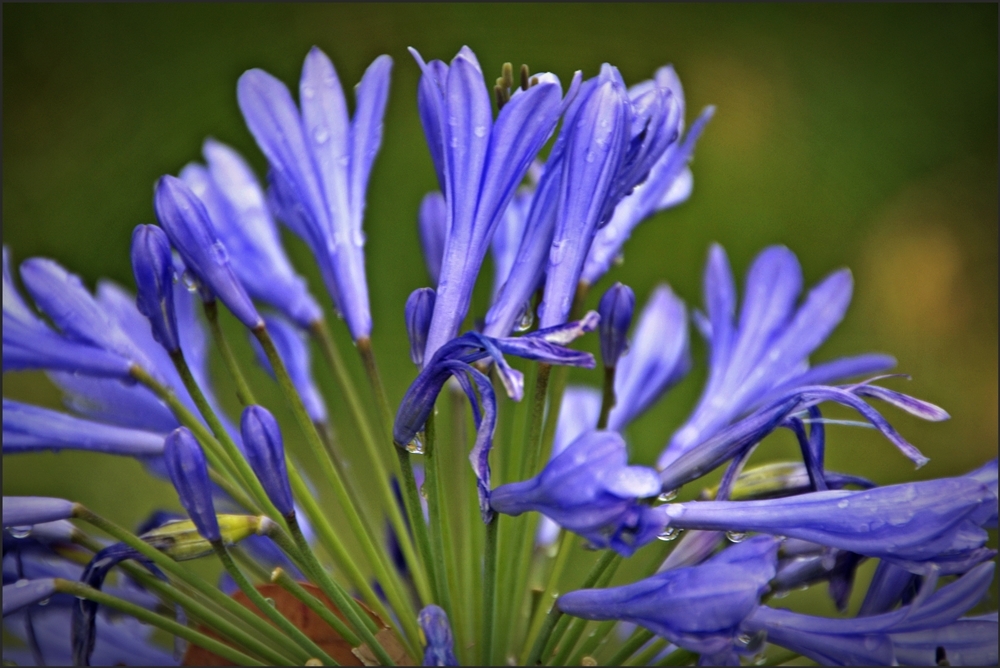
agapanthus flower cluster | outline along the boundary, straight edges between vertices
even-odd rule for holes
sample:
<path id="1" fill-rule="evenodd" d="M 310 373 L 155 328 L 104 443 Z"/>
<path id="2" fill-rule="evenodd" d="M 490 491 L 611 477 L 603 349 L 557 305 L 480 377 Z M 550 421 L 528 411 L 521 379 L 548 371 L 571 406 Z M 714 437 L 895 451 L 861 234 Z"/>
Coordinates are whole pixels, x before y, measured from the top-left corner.
<path id="1" fill-rule="evenodd" d="M 472 50 L 464 46 L 448 64 L 411 51 L 420 77 L 416 106 L 441 191 L 427 193 L 414 217 L 429 281 L 399 307 L 416 376 L 400 398 L 385 392 L 374 353 L 364 246 L 367 185 L 379 151 L 393 62 L 377 57 L 356 86 L 353 114 L 332 61 L 316 47 L 305 58 L 296 102 L 285 83 L 257 68 L 239 77 L 236 100 L 269 168 L 261 180 L 237 152 L 213 138 L 204 142 L 203 158 L 157 180 L 152 203 L 158 225 L 137 225 L 130 249 L 136 291 L 102 280 L 94 291 L 52 259 L 30 258 L 19 264 L 22 297 L 10 251 L 3 248 L 3 371 L 42 370 L 65 395 L 65 411 L 3 400 L 3 455 L 71 449 L 135 458 L 175 488 L 182 514 L 162 510 L 129 531 L 70 498 L 3 497 L 3 628 L 21 643 L 4 645 L 4 660 L 20 664 L 531 665 L 722 665 L 807 658 L 823 664 L 983 665 L 997 663 L 997 614 L 979 609 L 995 573 L 988 531 L 998 526 L 997 460 L 957 477 L 889 484 L 826 468 L 826 448 L 853 449 L 848 426 L 869 426 L 918 468 L 929 460 L 882 415 L 886 406 L 932 422 L 949 419 L 944 409 L 889 387 L 894 358 L 870 353 L 816 363 L 809 359 L 844 317 L 854 288 L 849 270 L 833 271 L 805 294 L 798 258 L 782 245 L 766 248 L 752 261 L 740 297 L 723 247 L 709 248 L 702 310 L 691 308 L 665 282 L 645 296 L 620 283 L 592 295 L 638 224 L 692 196 L 694 147 L 715 111 L 709 106 L 687 127 L 684 91 L 671 65 L 630 87 L 610 63 L 589 78 L 577 71 L 566 86 L 555 74 L 505 65 L 492 87 Z M 628 426 L 658 403 L 692 368 L 689 323 L 704 337 L 709 353 L 706 382 L 696 406 L 653 461 L 638 461 L 628 446 Z M 371 392 L 359 390 L 331 334 L 324 307 L 282 248 L 279 223 L 306 241 L 322 284 L 359 353 Z M 261 406 L 221 325 L 219 303 L 246 329 L 257 359 L 286 399 L 284 412 Z M 779 601 L 790 591 L 824 585 L 840 616 L 818 617 L 788 609 Z M 243 406 L 238 420 L 223 411 L 207 371 L 211 340 Z M 751 455 L 782 427 L 795 436 L 799 457 L 748 467 Z M 592 384 L 567 384 L 569 368 L 596 369 L 598 359 L 570 345 L 590 334 L 601 352 Z M 473 291 L 488 253 L 492 256 L 491 302 L 483 312 L 473 311 Z M 858 568 L 877 561 L 859 609 L 850 604 Z M 217 583 L 181 562 L 215 558 L 222 568 Z M 348 437 L 332 423 L 331 402 L 341 402 L 352 419 Z M 316 382 L 315 357 L 330 365 L 336 391 Z M 610 586 L 623 560 L 640 551 L 647 556 Z M 823 417 L 831 403 L 857 414 L 854 421 Z M 576 574 L 566 564 L 583 558 L 592 564 Z"/>

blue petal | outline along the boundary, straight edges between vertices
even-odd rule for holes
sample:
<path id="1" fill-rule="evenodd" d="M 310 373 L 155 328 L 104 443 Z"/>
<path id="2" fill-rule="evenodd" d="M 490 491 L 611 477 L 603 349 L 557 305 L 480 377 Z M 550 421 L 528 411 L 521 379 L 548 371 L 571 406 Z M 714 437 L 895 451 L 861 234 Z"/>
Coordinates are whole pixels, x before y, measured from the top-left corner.
<path id="1" fill-rule="evenodd" d="M 79 449 L 105 453 L 139 457 L 156 456 L 162 454 L 165 434 L 113 426 L 81 419 L 54 411 L 10 400 L 3 399 L 3 448 L 4 454 L 44 450 Z"/>
<path id="2" fill-rule="evenodd" d="M 3 586 L 3 613 L 4 617 L 21 609 L 39 602 L 50 597 L 56 592 L 54 579 L 49 578 L 40 580 L 20 580 L 12 584 Z"/>
<path id="3" fill-rule="evenodd" d="M 356 105 L 355 113 L 351 123 L 349 191 L 352 214 L 352 229 L 361 230 L 364 213 L 368 181 L 374 160 L 381 146 L 384 114 L 387 101 L 390 77 L 393 62 L 390 56 L 383 55 L 376 58 L 368 67 L 355 89 Z"/>
<path id="4" fill-rule="evenodd" d="M 418 215 L 418 229 L 422 248 L 431 284 L 436 286 L 438 283 L 447 232 L 447 204 L 443 195 L 437 191 L 426 194 L 421 203 Z"/>
<path id="5" fill-rule="evenodd" d="M 2 519 L 4 527 L 17 526 L 24 526 L 73 518 L 75 503 L 62 499 L 47 497 L 12 497 L 4 496 L 2 504 Z"/>

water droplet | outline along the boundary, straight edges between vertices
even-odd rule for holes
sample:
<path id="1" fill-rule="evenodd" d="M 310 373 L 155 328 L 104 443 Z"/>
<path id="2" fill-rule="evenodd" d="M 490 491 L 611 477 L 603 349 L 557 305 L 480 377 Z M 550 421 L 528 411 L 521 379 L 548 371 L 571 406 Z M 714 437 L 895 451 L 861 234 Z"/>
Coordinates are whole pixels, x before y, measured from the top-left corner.
<path id="1" fill-rule="evenodd" d="M 789 595 L 789 591 L 781 590 L 783 591 L 778 591 L 773 594 L 773 598 L 777 599 L 781 599 L 785 598 Z"/>
<path id="2" fill-rule="evenodd" d="M 595 658 L 591 656 L 586 656 L 581 659 L 581 666 L 597 666 L 598 664 Z"/>
<path id="3" fill-rule="evenodd" d="M 616 266 L 622 266 L 624 263 L 624 255 L 622 254 L 617 254 L 613 260 L 613 265 Z"/>
<path id="4" fill-rule="evenodd" d="M 750 641 L 752 637 L 748 634 L 739 634 L 736 639 L 738 643 L 742 645 L 747 645 Z"/>
<path id="5" fill-rule="evenodd" d="M 487 133 L 487 128 L 484 126 L 476 126 L 474 129 L 474 135 L 478 138 L 483 138 Z"/>
<path id="6" fill-rule="evenodd" d="M 23 578 L 18 580 L 14 583 L 14 586 L 20 588 L 28 585 L 29 584 L 29 580 Z"/>
<path id="7" fill-rule="evenodd" d="M 424 445 L 422 440 L 420 436 L 416 435 L 411 442 L 406 445 L 406 449 L 409 453 L 414 454 L 424 454 Z"/>
<path id="8" fill-rule="evenodd" d="M 419 488 L 419 493 L 421 497 L 421 498 L 426 499 L 428 498 L 428 494 L 426 489 L 426 485 L 421 484 Z"/>
<path id="9" fill-rule="evenodd" d="M 181 275 L 181 279 L 186 289 L 190 292 L 196 292 L 199 286 L 199 282 L 193 273 L 186 269 Z"/>
<path id="10" fill-rule="evenodd" d="M 845 499 L 839 502 L 838 501 L 837 507 L 843 509 L 843 508 L 847 508 L 849 505 L 849 501 Z"/>
<path id="11" fill-rule="evenodd" d="M 301 91 L 302 96 L 307 99 L 312 99 L 315 95 L 315 91 L 312 86 L 304 85 L 306 86 L 302 86 Z"/>
<path id="12" fill-rule="evenodd" d="M 39 607 L 40 606 L 45 606 L 49 604 L 51 600 L 50 598 L 45 598 L 38 602 Z"/>
<path id="13" fill-rule="evenodd" d="M 726 538 L 731 542 L 735 543 L 739 543 L 746 539 L 747 535 L 745 532 L 731 531 L 726 531 Z"/>
<path id="14" fill-rule="evenodd" d="M 683 533 L 683 529 L 667 526 L 657 537 L 659 540 L 668 542 L 676 539 Z"/>
<path id="15" fill-rule="evenodd" d="M 586 162 L 591 163 L 595 161 L 596 157 L 595 153 L 592 151 L 588 151 L 586 155 Z"/>
<path id="16" fill-rule="evenodd" d="M 515 331 L 518 333 L 522 333 L 528 331 L 532 326 L 534 322 L 534 315 L 530 300 L 524 304 L 515 324 Z"/>
<path id="17" fill-rule="evenodd" d="M 561 241 L 554 242 L 550 251 L 550 262 L 553 264 L 557 264 L 561 263 L 566 253 L 567 242 L 564 240 L 559 240 Z"/>
<path id="18" fill-rule="evenodd" d="M 27 526 L 18 526 L 10 527 L 8 530 L 12 537 L 20 539 L 28 537 L 30 534 L 33 527 L 29 525 Z"/>
<path id="19" fill-rule="evenodd" d="M 224 265 L 228 263 L 229 259 L 228 253 L 221 241 L 217 241 L 212 245 L 211 250 L 214 261 L 220 265 Z"/>
<path id="20" fill-rule="evenodd" d="M 658 495 L 657 500 L 662 503 L 666 503 L 671 501 L 677 497 L 677 490 L 668 490 Z"/>
<path id="21" fill-rule="evenodd" d="M 329 133 L 327 129 L 323 126 L 317 126 L 313 132 L 313 138 L 316 144 L 323 145 L 329 138 Z"/>
<path id="22" fill-rule="evenodd" d="M 353 244 L 357 247 L 362 247 L 366 241 L 366 237 L 364 233 L 361 229 L 355 229 L 352 233 L 352 238 Z"/>
<path id="23" fill-rule="evenodd" d="M 274 599 L 272 598 L 265 598 L 266 603 L 271 606 L 275 606 L 276 604 Z"/>

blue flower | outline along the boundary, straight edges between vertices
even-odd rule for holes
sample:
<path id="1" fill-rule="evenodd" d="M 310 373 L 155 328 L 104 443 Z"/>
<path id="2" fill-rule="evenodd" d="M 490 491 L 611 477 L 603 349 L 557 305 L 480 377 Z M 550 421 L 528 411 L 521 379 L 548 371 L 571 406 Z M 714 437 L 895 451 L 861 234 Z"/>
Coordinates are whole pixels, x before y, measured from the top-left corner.
<path id="1" fill-rule="evenodd" d="M 448 66 L 437 60 L 426 63 L 415 50 L 411 51 L 423 71 L 418 90 L 418 107 L 431 155 L 447 205 L 447 227 L 439 277 L 436 287 L 437 299 L 426 350 L 427 359 L 456 334 L 468 310 L 473 286 L 493 234 L 528 167 L 552 132 L 561 112 L 561 85 L 553 75 L 538 75 L 538 84 L 516 92 L 501 110 L 495 122 L 492 117 L 492 101 L 476 56 L 464 46 Z"/>
<path id="2" fill-rule="evenodd" d="M 665 523 L 661 515 L 638 500 L 658 495 L 661 486 L 655 471 L 645 467 L 628 465 L 625 442 L 618 433 L 605 431 L 589 431 L 578 438 L 550 461 L 538 475 L 528 480 L 502 485 L 491 491 L 490 506 L 498 512 L 515 516 L 528 511 L 540 512 L 565 528 L 586 538 L 595 548 L 611 548 L 627 556 L 659 535 Z"/>
<path id="3" fill-rule="evenodd" d="M 363 220 L 369 175 L 382 140 L 382 122 L 387 98 L 392 59 L 382 55 L 370 65 L 355 90 L 357 105 L 353 118 L 348 115 L 346 100 L 334 66 L 323 52 L 314 46 L 305 59 L 300 82 L 301 115 L 285 85 L 262 70 L 252 69 L 241 75 L 237 90 L 239 105 L 249 128 L 270 165 L 271 202 L 283 222 L 308 243 L 318 263 L 328 291 L 355 340 L 370 337 L 372 326 L 365 270 Z"/>
<path id="4" fill-rule="evenodd" d="M 4 617 L 52 596 L 55 592 L 55 581 L 51 578 L 31 580 L 23 579 L 12 584 L 3 586 L 3 613 Z"/>
<path id="5" fill-rule="evenodd" d="M 581 280 L 592 286 L 605 274 L 620 255 L 623 246 L 636 226 L 655 213 L 683 203 L 690 196 L 693 186 L 693 175 L 687 166 L 693 156 L 695 145 L 705 127 L 714 114 L 715 108 L 711 106 L 704 109 L 682 140 L 672 143 L 649 171 L 649 176 L 628 195 L 619 202 L 607 224 L 598 230 L 592 242 L 581 275 Z M 683 134 L 685 113 L 684 94 L 680 82 L 672 66 L 668 65 L 658 69 L 653 78 L 632 87 L 629 91 L 630 98 L 634 100 L 654 88 L 668 90 L 678 107 L 677 132 Z"/>
<path id="6" fill-rule="evenodd" d="M 243 412 L 241 420 L 241 431 L 244 447 L 248 461 L 268 496 L 279 512 L 286 516 L 294 513 L 293 500 L 286 467 L 284 446 L 279 426 L 272 414 L 263 407 L 254 405 L 246 408 Z"/>
<path id="7" fill-rule="evenodd" d="M 491 240 L 490 251 L 494 267 L 494 276 L 491 299 L 496 300 L 501 289 L 510 276 L 519 247 L 526 230 L 528 217 L 534 196 L 534 188 L 522 187 L 514 194 Z M 531 311 L 526 311 L 525 317 L 532 317 Z M 528 177 L 531 177 L 532 171 L 529 167 Z M 532 167 L 539 165 L 537 160 Z"/>
<path id="8" fill-rule="evenodd" d="M 438 190 L 427 194 L 422 200 L 418 213 L 418 229 L 422 248 L 431 284 L 436 286 L 439 280 L 441 265 L 447 233 L 447 204 L 443 195 Z"/>
<path id="9" fill-rule="evenodd" d="M 432 604 L 426 606 L 419 612 L 418 620 L 425 639 L 425 647 L 422 666 L 458 666 L 459 664 L 454 654 L 452 632 L 446 612 L 438 606 Z"/>
<path id="10" fill-rule="evenodd" d="M 957 580 L 926 596 L 925 601 L 916 601 L 895 611 L 873 616 L 844 619 L 821 618 L 761 606 L 744 622 L 744 629 L 753 632 L 766 631 L 768 641 L 788 648 L 823 664 L 834 665 L 897 665 L 894 647 L 897 641 L 904 649 L 919 642 L 923 635 L 924 643 L 952 624 L 984 596 L 992 579 L 995 564 L 984 562 Z M 948 654 L 948 643 L 945 635 L 942 645 Z"/>
<path id="11" fill-rule="evenodd" d="M 808 357 L 826 338 L 843 317 L 851 297 L 852 279 L 848 270 L 835 271 L 811 290 L 801 306 L 795 307 L 802 286 L 801 270 L 795 255 L 785 247 L 768 247 L 756 258 L 747 274 L 744 300 L 738 326 L 734 321 L 736 301 L 735 288 L 726 255 L 720 246 L 714 245 L 710 252 L 704 282 L 707 316 L 695 319 L 710 345 L 710 373 L 698 405 L 683 426 L 676 431 L 658 461 L 658 468 L 664 468 L 697 445 L 706 441 L 740 417 L 778 393 L 800 386 L 826 383 L 842 378 L 880 371 L 893 365 L 894 359 L 881 355 L 866 355 L 838 360 L 808 369 Z"/>
<path id="12" fill-rule="evenodd" d="M 760 597 L 767 589 L 769 580 L 774 576 L 778 542 L 768 537 L 757 537 L 728 548 L 701 565 L 670 570 L 629 585 L 602 590 L 594 589 L 573 591 L 560 597 L 556 604 L 564 613 L 592 620 L 614 619 L 638 624 L 681 647 L 708 657 L 727 657 L 735 648 L 740 625 L 759 608 Z M 719 665 L 709 659 L 708 665 Z"/>
<path id="13" fill-rule="evenodd" d="M 47 497 L 12 497 L 4 496 L 2 502 L 2 517 L 3 527 L 18 526 L 25 526 L 67 519 L 74 516 L 75 503 L 62 499 Z"/>
<path id="14" fill-rule="evenodd" d="M 150 322 L 153 336 L 171 355 L 180 349 L 177 327 L 173 286 L 176 277 L 169 239 L 162 229 L 151 225 L 138 225 L 133 231 L 131 251 L 131 261 L 137 288 L 137 308 Z"/>
<path id="15" fill-rule="evenodd" d="M 810 493 L 787 498 L 751 501 L 713 501 L 672 504 L 661 507 L 671 527 L 743 532 L 756 531 L 797 538 L 889 561 L 915 573 L 925 573 L 934 568 L 944 574 L 962 572 L 993 555 L 994 551 L 983 548 L 988 535 L 981 527 L 993 510 L 997 499 L 986 486 L 971 478 L 945 478 L 858 491 L 841 490 Z"/>
<path id="16" fill-rule="evenodd" d="M 616 402 L 609 415 L 608 428 L 620 432 L 688 373 L 691 364 L 687 328 L 687 318 L 685 306 L 666 285 L 660 285 L 653 292 L 640 314 L 628 352 L 619 361 L 615 377 L 615 390 Z"/>
<path id="17" fill-rule="evenodd" d="M 138 457 L 152 457 L 162 454 L 165 434 L 104 424 L 71 416 L 67 414 L 11 400 L 4 398 L 3 403 L 3 452 L 7 454 L 48 450 L 77 449 Z"/>
<path id="18" fill-rule="evenodd" d="M 168 473 L 182 504 L 204 538 L 213 543 L 222 539 L 212 500 L 212 492 L 205 457 L 200 445 L 189 430 L 185 427 L 181 427 L 170 433 L 166 440 L 164 453 Z"/>
<path id="19" fill-rule="evenodd" d="M 454 376 L 469 398 L 477 431 L 477 437 L 469 458 L 476 474 L 481 513 L 485 523 L 493 516 L 489 506 L 490 486 L 490 469 L 488 460 L 496 417 L 496 400 L 491 380 L 470 365 L 488 357 L 492 360 L 509 396 L 518 402 L 523 397 L 523 376 L 507 364 L 503 355 L 510 354 L 547 363 L 593 368 L 595 364 L 592 355 L 565 348 L 565 344 L 596 327 L 599 316 L 593 311 L 582 320 L 551 328 L 536 331 L 522 337 L 493 339 L 475 332 L 469 332 L 450 341 L 439 349 L 424 367 L 410 386 L 399 405 L 393 427 L 393 440 L 397 446 L 420 452 L 419 435 L 432 411 L 437 397 L 448 378 Z"/>
<path id="20" fill-rule="evenodd" d="M 605 368 L 616 368 L 619 359 L 627 347 L 627 332 L 631 324 L 635 303 L 635 295 L 631 288 L 620 283 L 616 283 L 604 293 L 599 303 L 598 312 L 602 318 L 599 327 L 601 355 Z"/>
<path id="21" fill-rule="evenodd" d="M 187 270 L 196 280 L 203 300 L 210 303 L 217 296 L 246 327 L 254 329 L 264 325 L 262 320 L 240 280 L 233 269 L 228 250 L 217 235 L 204 204 L 183 181 L 167 174 L 157 182 L 154 201 L 157 218 L 183 260 Z"/>
<path id="22" fill-rule="evenodd" d="M 232 267 L 250 296 L 264 302 L 277 309 L 300 327 L 307 328 L 322 317 L 322 311 L 306 287 L 304 279 L 295 272 L 285 253 L 263 191 L 249 166 L 235 150 L 215 140 L 207 139 L 202 150 L 208 166 L 191 163 L 182 170 L 180 177 L 203 202 L 218 237 L 227 250 Z"/>
<path id="23" fill-rule="evenodd" d="M 419 368 L 423 367 L 425 348 L 436 296 L 434 290 L 429 288 L 419 288 L 413 292 L 407 300 L 404 310 L 407 332 L 410 344 L 410 354 L 412 362 Z"/>

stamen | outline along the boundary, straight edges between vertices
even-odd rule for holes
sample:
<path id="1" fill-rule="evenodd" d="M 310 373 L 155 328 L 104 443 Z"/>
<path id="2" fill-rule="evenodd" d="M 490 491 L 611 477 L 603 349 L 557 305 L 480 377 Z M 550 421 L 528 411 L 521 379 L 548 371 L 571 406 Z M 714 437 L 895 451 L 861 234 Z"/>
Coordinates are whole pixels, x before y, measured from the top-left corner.
<path id="1" fill-rule="evenodd" d="M 530 74 L 528 66 L 526 64 L 522 64 L 520 70 L 520 85 L 522 90 L 527 90 L 530 86 L 538 82 L 536 77 L 534 83 L 529 82 L 529 78 Z"/>

